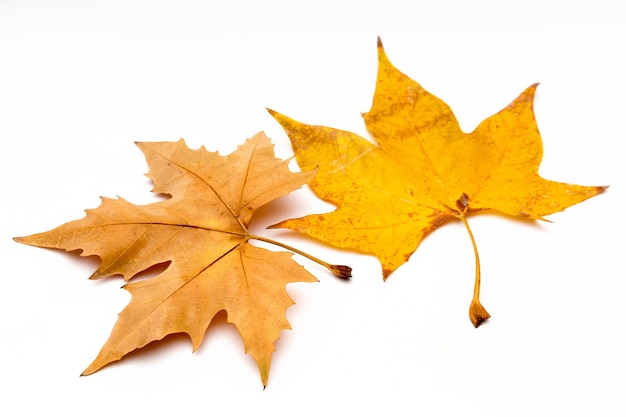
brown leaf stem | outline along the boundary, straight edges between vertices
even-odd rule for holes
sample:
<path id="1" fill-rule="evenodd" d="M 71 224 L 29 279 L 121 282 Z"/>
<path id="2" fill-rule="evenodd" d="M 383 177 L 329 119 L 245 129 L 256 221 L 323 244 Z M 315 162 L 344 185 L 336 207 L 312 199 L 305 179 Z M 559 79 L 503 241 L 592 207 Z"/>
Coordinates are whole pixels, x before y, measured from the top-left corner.
<path id="1" fill-rule="evenodd" d="M 490 318 L 490 315 L 482 305 L 479 299 L 481 278 L 479 257 L 477 247 L 474 236 L 468 223 L 464 211 L 458 216 L 463 223 L 470 237 L 474 251 L 476 268 L 474 290 L 472 299 L 469 310 L 469 316 L 471 321 L 476 328 L 480 326 L 484 321 Z"/>
<path id="2" fill-rule="evenodd" d="M 291 246 L 275 240 L 261 236 L 253 235 L 249 235 L 247 240 L 252 239 L 261 241 L 272 244 L 278 246 L 302 256 L 326 268 L 336 276 L 343 279 L 348 279 L 352 277 L 351 273 L 352 269 L 351 267 L 343 265 L 336 265 L 330 264 L 320 259 L 298 249 Z"/>

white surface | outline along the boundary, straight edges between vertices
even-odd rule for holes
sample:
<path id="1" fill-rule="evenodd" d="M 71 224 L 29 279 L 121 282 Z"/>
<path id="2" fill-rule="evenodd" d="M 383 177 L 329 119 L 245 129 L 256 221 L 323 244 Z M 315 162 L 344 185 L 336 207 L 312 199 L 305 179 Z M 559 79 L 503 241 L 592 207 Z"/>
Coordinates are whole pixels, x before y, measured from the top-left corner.
<path id="1" fill-rule="evenodd" d="M 626 371 L 624 253 L 624 75 L 626 67 L 622 5 L 614 1 L 476 1 L 318 1 L 302 3 L 294 1 L 0 1 L 0 176 L 2 183 L 0 341 L 1 415 L 14 416 L 86 413 L 90 415 L 326 415 L 535 416 L 575 415 L 624 416 Z M 186 139 L 191 146 L 228 153 L 246 138 L 263 129 L 273 140 L 281 158 L 292 154 L 287 136 L 265 110 L 267 106 L 301 121 L 366 133 L 359 113 L 370 109 L 376 71 L 376 37 L 380 35 L 393 64 L 451 105 L 466 131 L 506 105 L 528 85 L 541 81 L 535 107 L 546 150 L 541 174 L 550 179 L 590 185 L 612 185 L 607 193 L 551 217 L 554 222 L 534 226 L 489 216 L 471 219 L 483 266 L 483 302 L 494 318 L 476 331 L 467 319 L 474 269 L 471 245 L 461 224 L 450 224 L 432 234 L 406 264 L 383 283 L 378 262 L 371 257 L 334 250 L 287 231 L 265 231 L 331 262 L 352 265 L 355 278 L 343 284 L 313 264 L 302 262 L 321 282 L 287 287 L 297 304 L 287 311 L 293 330 L 283 332 L 274 355 L 268 388 L 264 392 L 253 359 L 245 354 L 236 331 L 223 323 L 211 327 L 201 348 L 193 355 L 186 337 L 173 337 L 88 377 L 77 377 L 96 355 L 129 297 L 117 279 L 88 282 L 94 263 L 76 257 L 14 243 L 10 238 L 43 231 L 77 218 L 99 204 L 99 196 L 120 196 L 137 203 L 153 201 L 143 156 L 132 142 Z M 259 232 L 271 222 L 327 209 L 306 189 L 277 202 L 257 225 Z"/>

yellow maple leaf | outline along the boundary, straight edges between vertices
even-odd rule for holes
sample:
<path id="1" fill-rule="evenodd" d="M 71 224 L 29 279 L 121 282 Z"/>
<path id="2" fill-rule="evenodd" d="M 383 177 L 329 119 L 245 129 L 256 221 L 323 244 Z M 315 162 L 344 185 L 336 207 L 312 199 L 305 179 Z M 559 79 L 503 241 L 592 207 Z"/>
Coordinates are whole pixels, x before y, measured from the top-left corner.
<path id="1" fill-rule="evenodd" d="M 472 133 L 464 134 L 449 106 L 395 68 L 388 59 L 379 38 L 378 49 L 379 67 L 375 93 L 371 110 L 363 115 L 366 127 L 377 143 L 373 143 L 353 133 L 327 127 L 302 124 L 272 110 L 270 112 L 286 131 L 292 143 L 298 164 L 304 170 L 319 168 L 309 185 L 318 197 L 337 206 L 335 211 L 284 221 L 272 227 L 284 227 L 305 233 L 335 246 L 354 249 L 375 256 L 380 260 L 385 278 L 409 259 L 425 236 L 447 221 L 460 220 L 465 224 L 473 243 L 476 260 L 475 290 L 470 309 L 470 318 L 476 327 L 490 316 L 479 302 L 480 267 L 476 245 L 466 218 L 473 213 L 490 210 L 526 219 L 540 219 L 601 193 L 606 187 L 590 187 L 550 181 L 539 176 L 538 170 L 542 157 L 542 143 L 533 113 L 533 98 L 537 85 L 531 86 L 503 110 L 485 120 Z"/>
<path id="2" fill-rule="evenodd" d="M 264 387 L 267 382 L 274 344 L 282 330 L 290 328 L 284 313 L 293 302 L 285 290 L 286 284 L 292 282 L 316 282 L 315 278 L 291 259 L 292 253 L 271 251 L 251 245 L 249 241 L 254 239 L 276 244 L 320 263 L 342 278 L 350 276 L 349 268 L 329 264 L 281 243 L 248 233 L 248 225 L 255 209 L 300 187 L 309 181 L 315 171 L 295 173 L 288 170 L 288 160 L 275 159 L 272 145 L 264 133 L 259 133 L 225 157 L 204 149 L 190 150 L 182 139 L 177 142 L 137 143 L 145 155 L 150 169 L 148 175 L 154 182 L 154 192 L 166 194 L 172 198 L 146 205 L 134 205 L 122 199 L 104 199 L 98 208 L 86 211 L 86 216 L 47 232 L 14 239 L 18 242 L 34 246 L 82 251 L 81 256 L 96 255 L 102 260 L 91 279 L 120 274 L 127 280 L 154 265 L 170 263 L 157 277 L 124 285 L 132 296 L 130 303 L 120 314 L 110 336 L 97 357 L 82 374 L 88 375 L 134 350 L 174 333 L 188 333 L 194 350 L 198 348 L 213 317 L 222 310 L 227 311 L 227 320 L 236 326 L 243 340 L 245 351 L 256 359 Z"/>

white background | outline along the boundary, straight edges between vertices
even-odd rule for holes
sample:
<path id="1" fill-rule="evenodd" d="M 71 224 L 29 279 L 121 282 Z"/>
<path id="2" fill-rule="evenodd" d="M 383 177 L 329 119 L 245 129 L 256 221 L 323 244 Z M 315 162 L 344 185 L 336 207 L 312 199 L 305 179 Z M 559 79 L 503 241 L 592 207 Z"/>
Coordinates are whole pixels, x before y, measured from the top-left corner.
<path id="1" fill-rule="evenodd" d="M 617 1 L 313 1 L 0 1 L 0 179 L 2 187 L 2 214 L 0 224 L 0 414 L 13 416 L 85 413 L 89 415 L 318 415 L 535 416 L 576 415 L 625 416 L 626 373 L 624 240 L 624 194 L 625 35 L 623 6 Z M 376 79 L 376 37 L 380 35 L 391 60 L 398 68 L 451 105 L 466 132 L 510 102 L 530 84 L 540 82 L 535 108 L 546 151 L 540 173 L 548 179 L 590 185 L 612 185 L 608 192 L 550 217 L 554 223 L 529 224 L 491 216 L 471 218 L 483 265 L 483 303 L 494 317 L 478 330 L 466 318 L 475 274 L 470 241 L 461 224 L 448 224 L 427 238 L 410 260 L 383 283 L 376 258 L 333 249 L 286 230 L 263 231 L 266 226 L 282 219 L 330 209 L 305 188 L 271 205 L 255 220 L 255 230 L 299 247 L 330 262 L 352 265 L 354 280 L 344 284 L 314 264 L 297 257 L 321 282 L 287 286 L 297 304 L 287 311 L 293 330 L 283 332 L 274 353 L 268 388 L 263 391 L 254 359 L 244 354 L 240 337 L 222 318 L 210 327 L 202 347 L 193 354 L 185 336 L 172 336 L 88 377 L 77 376 L 95 357 L 129 298 L 119 279 L 88 280 L 96 261 L 14 243 L 10 238 L 47 230 L 82 216 L 84 209 L 97 207 L 100 196 L 121 196 L 135 203 L 154 202 L 143 156 L 133 141 L 187 140 L 189 145 L 227 153 L 260 130 L 270 135 L 281 158 L 293 154 L 286 134 L 264 109 L 269 107 L 305 123 L 320 124 L 366 134 L 359 112 L 369 111 Z"/>

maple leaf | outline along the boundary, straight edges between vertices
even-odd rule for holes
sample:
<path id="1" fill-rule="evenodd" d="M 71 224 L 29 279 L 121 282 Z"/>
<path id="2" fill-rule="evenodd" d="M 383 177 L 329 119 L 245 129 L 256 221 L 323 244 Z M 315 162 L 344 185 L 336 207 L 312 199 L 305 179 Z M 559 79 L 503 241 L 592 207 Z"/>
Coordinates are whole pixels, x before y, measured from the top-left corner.
<path id="1" fill-rule="evenodd" d="M 549 181 L 539 176 L 538 170 L 542 157 L 542 143 L 533 113 L 533 98 L 537 84 L 529 87 L 507 107 L 484 121 L 472 133 L 464 134 L 449 106 L 395 68 L 388 59 L 379 38 L 378 43 L 379 67 L 373 103 L 370 111 L 362 115 L 375 144 L 353 133 L 327 127 L 303 124 L 274 111 L 267 109 L 282 126 L 291 140 L 298 164 L 304 170 L 319 168 L 309 185 L 318 197 L 337 206 L 336 211 L 287 220 L 274 225 L 299 231 L 336 246 L 353 249 L 376 256 L 382 264 L 384 278 L 406 262 L 426 235 L 450 220 L 461 220 L 466 227 L 474 248 L 476 267 L 474 296 L 470 308 L 470 319 L 476 327 L 490 316 L 479 301 L 480 267 L 476 244 L 467 220 L 468 215 L 488 210 L 522 218 L 539 220 L 600 193 L 607 187 L 590 187 Z"/>
<path id="2" fill-rule="evenodd" d="M 264 133 L 259 133 L 225 157 L 202 149 L 190 150 L 182 139 L 177 142 L 136 143 L 145 155 L 150 169 L 148 175 L 154 182 L 153 192 L 169 195 L 169 199 L 146 205 L 134 205 L 122 199 L 104 199 L 98 208 L 86 211 L 86 216 L 47 232 L 14 239 L 19 242 L 34 246 L 82 251 L 81 256 L 96 255 L 102 260 L 91 279 L 120 274 L 126 281 L 152 266 L 169 262 L 167 268 L 156 277 L 124 285 L 132 296 L 129 305 L 121 312 L 109 338 L 96 358 L 82 374 L 88 375 L 134 350 L 174 333 L 188 333 L 194 350 L 198 348 L 213 317 L 224 309 L 229 323 L 234 324 L 241 335 L 246 351 L 256 360 L 264 387 L 267 383 L 272 352 L 281 330 L 290 328 L 284 313 L 293 302 L 285 290 L 286 284 L 292 282 L 316 282 L 315 278 L 291 259 L 292 253 L 271 251 L 251 245 L 249 241 L 254 239 L 276 244 L 320 263 L 341 277 L 350 277 L 349 267 L 331 265 L 284 244 L 248 233 L 249 220 L 259 207 L 302 186 L 314 175 L 314 171 L 295 173 L 288 169 L 289 160 L 280 160 L 274 157 L 273 146 Z"/>

